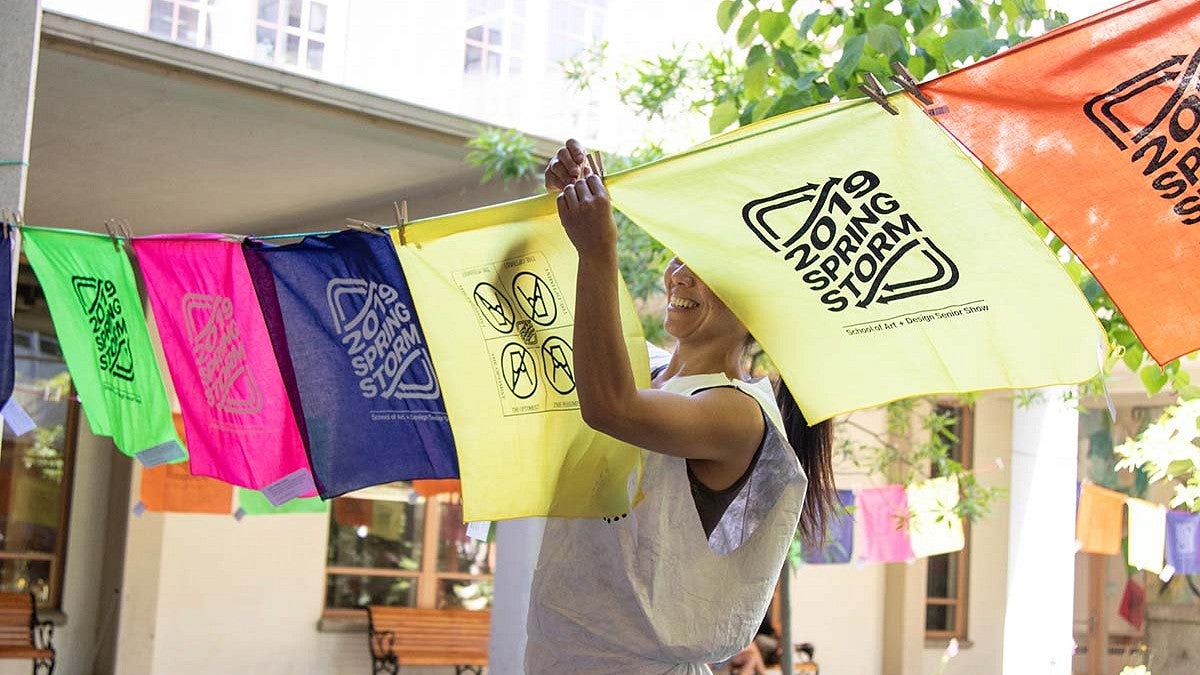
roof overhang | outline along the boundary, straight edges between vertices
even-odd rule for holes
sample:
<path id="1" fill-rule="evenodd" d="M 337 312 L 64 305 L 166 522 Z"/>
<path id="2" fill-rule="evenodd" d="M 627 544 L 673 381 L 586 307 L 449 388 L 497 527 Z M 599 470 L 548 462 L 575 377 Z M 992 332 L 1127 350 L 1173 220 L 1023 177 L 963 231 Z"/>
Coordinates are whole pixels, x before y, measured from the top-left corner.
<path id="1" fill-rule="evenodd" d="M 99 231 L 105 218 L 128 218 L 139 233 L 196 231 L 263 232 L 297 231 L 311 225 L 377 214 L 394 199 L 409 197 L 414 217 L 471 207 L 514 197 L 530 188 L 480 187 L 480 171 L 465 164 L 466 142 L 486 123 L 47 11 L 43 20 L 32 137 L 26 219 L 32 224 Z M 532 137 L 539 153 L 549 156 L 557 145 L 549 139 Z"/>

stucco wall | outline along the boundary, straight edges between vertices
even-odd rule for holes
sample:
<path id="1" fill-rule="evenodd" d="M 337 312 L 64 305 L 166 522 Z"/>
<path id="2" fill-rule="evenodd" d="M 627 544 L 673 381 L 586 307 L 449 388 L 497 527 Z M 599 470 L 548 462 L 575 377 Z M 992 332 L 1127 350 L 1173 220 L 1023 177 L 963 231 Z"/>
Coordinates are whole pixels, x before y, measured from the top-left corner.
<path id="1" fill-rule="evenodd" d="M 140 485 L 140 467 L 130 464 L 132 479 L 129 494 L 116 496 L 126 504 L 123 512 L 128 526 L 116 662 L 111 671 L 123 675 L 203 675 L 246 672 L 258 675 L 360 675 L 371 670 L 366 633 L 321 632 L 316 628 L 322 612 L 328 521 L 328 514 L 289 514 L 243 518 L 240 522 L 229 516 L 194 514 L 130 513 Z M 450 669 L 405 669 L 413 675 L 445 675 Z"/>
<path id="2" fill-rule="evenodd" d="M 815 658 L 823 672 L 874 675 L 881 672 L 884 580 L 883 566 L 861 566 L 852 565 L 805 565 L 795 572 L 792 583 L 793 638 L 798 642 L 811 642 L 816 650 Z"/>

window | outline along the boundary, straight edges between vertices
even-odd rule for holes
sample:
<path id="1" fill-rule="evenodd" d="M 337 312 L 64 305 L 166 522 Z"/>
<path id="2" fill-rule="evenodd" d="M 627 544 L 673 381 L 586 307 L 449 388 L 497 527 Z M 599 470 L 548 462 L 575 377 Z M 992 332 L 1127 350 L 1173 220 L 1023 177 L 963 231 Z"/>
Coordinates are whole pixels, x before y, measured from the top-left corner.
<path id="1" fill-rule="evenodd" d="M 505 76 L 521 74 L 524 28 L 524 0 L 468 0 L 467 24 L 465 36 L 464 73 L 472 75 Z"/>
<path id="2" fill-rule="evenodd" d="M 329 3 L 315 0 L 258 0 L 258 10 L 256 24 L 256 56 L 258 60 L 277 65 L 319 72 L 324 69 L 329 11 Z"/>
<path id="3" fill-rule="evenodd" d="M 70 380 L 41 294 L 28 268 L 22 268 L 14 319 L 15 384 L 14 397 L 34 419 L 38 427 L 18 437 L 6 424 L 0 449 L 0 592 L 32 592 L 40 608 L 60 608 L 78 413 Z"/>
<path id="4" fill-rule="evenodd" d="M 448 608 L 485 609 L 491 602 L 494 551 L 491 544 L 468 538 L 463 520 L 459 494 L 442 494 L 426 498 L 418 496 L 407 483 L 397 483 L 357 492 L 355 497 L 341 497 L 333 500 L 330 522 L 325 607 L 328 615 L 346 614 L 368 605 L 392 605 L 444 609 Z"/>
<path id="5" fill-rule="evenodd" d="M 213 0 L 151 0 L 149 23 L 149 32 L 154 35 L 192 46 L 212 48 L 212 16 L 211 12 Z"/>
<path id="6" fill-rule="evenodd" d="M 964 535 L 967 545 L 960 551 L 933 556 L 928 559 L 926 592 L 925 633 L 927 639 L 967 639 L 967 603 L 970 536 L 970 522 L 964 522 Z M 955 403 L 937 405 L 936 411 L 952 420 L 948 428 L 954 437 L 949 453 L 949 458 L 961 463 L 967 469 L 972 468 L 972 427 L 971 408 Z M 938 476 L 935 469 L 930 477 Z"/>
<path id="7" fill-rule="evenodd" d="M 556 71 L 560 62 L 575 55 L 592 44 L 604 40 L 607 0 L 562 0 L 550 14 L 548 56 L 548 68 Z"/>

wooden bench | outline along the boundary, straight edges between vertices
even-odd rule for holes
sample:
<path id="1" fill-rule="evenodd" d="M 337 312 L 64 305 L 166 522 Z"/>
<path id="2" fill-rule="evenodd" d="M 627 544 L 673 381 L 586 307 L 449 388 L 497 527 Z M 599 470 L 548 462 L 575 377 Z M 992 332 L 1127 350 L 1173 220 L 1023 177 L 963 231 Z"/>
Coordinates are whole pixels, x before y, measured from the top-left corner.
<path id="1" fill-rule="evenodd" d="M 369 606 L 368 611 L 370 644 L 374 673 L 397 674 L 401 666 L 417 665 L 434 666 L 454 666 L 457 675 L 469 672 L 481 675 L 483 667 L 487 665 L 490 612 L 484 611 L 422 609 L 405 607 Z"/>
<path id="2" fill-rule="evenodd" d="M 52 675 L 55 663 L 55 650 L 52 643 L 54 625 L 48 621 L 39 621 L 33 596 L 28 593 L 0 593 L 0 659 L 32 659 L 34 675 Z"/>

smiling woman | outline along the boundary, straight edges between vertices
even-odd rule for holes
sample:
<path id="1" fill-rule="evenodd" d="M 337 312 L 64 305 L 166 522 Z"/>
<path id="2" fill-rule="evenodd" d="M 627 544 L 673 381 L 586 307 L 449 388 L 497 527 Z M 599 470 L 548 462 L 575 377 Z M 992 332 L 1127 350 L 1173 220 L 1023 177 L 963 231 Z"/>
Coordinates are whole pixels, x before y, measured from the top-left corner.
<path id="1" fill-rule="evenodd" d="M 669 303 L 664 328 L 675 341 L 674 353 L 651 354 L 652 388 L 637 389 L 620 328 L 615 226 L 605 184 L 583 162 L 585 153 L 576 141 L 567 141 L 546 170 L 546 187 L 559 191 L 557 203 L 562 224 L 579 255 L 576 303 L 591 310 L 579 313 L 574 329 L 575 381 L 583 418 L 594 428 L 643 449 L 642 498 L 630 513 L 606 520 L 552 519 L 547 525 L 532 590 L 526 659 L 527 673 L 708 673 L 708 663 L 726 660 L 748 645 L 760 624 L 797 525 L 810 540 L 821 536 L 832 495 L 830 424 L 808 425 L 783 386 L 779 391 L 782 413 L 767 379 L 750 380 L 743 355 L 752 337 L 732 312 L 680 259 L 671 260 L 663 276 Z"/>

